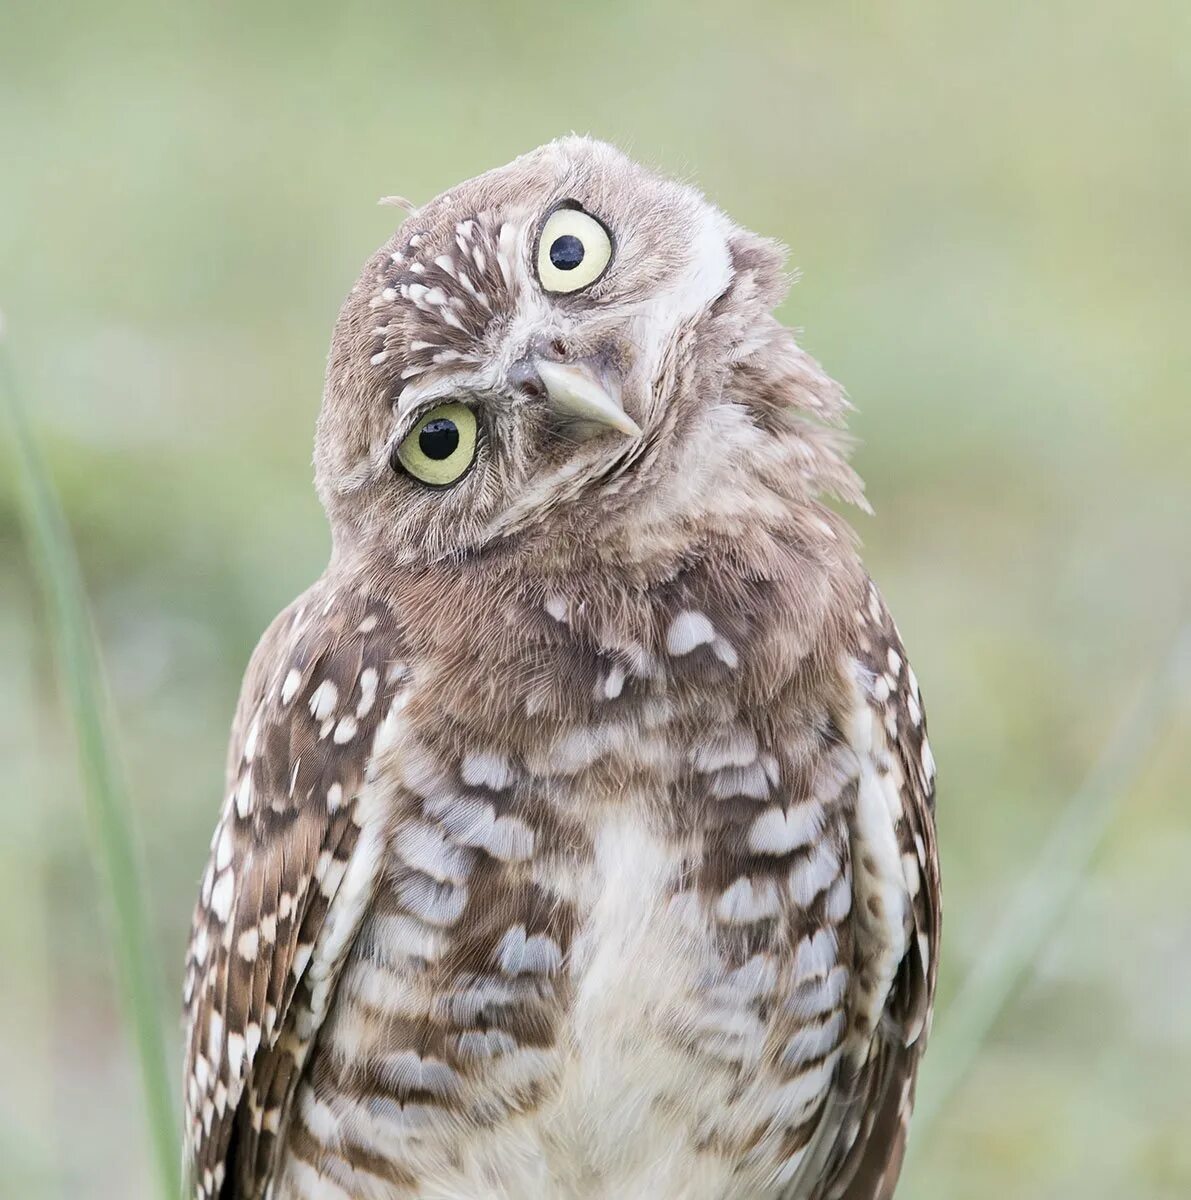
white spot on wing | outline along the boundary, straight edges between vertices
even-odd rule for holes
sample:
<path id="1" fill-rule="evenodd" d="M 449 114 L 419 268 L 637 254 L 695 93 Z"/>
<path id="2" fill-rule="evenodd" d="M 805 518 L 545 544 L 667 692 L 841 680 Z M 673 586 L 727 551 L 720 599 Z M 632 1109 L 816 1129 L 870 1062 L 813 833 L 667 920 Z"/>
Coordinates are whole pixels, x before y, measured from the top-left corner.
<path id="1" fill-rule="evenodd" d="M 210 908 L 214 915 L 222 922 L 226 922 L 230 915 L 232 902 L 234 894 L 234 871 L 229 867 L 220 874 L 215 882 L 211 893 Z"/>
<path id="2" fill-rule="evenodd" d="M 292 701 L 298 690 L 301 683 L 301 673 L 295 668 L 291 668 L 285 677 L 280 694 L 281 702 L 287 705 Z"/>
<path id="3" fill-rule="evenodd" d="M 361 672 L 359 679 L 360 698 L 356 710 L 356 717 L 361 720 L 370 712 L 375 702 L 379 682 L 377 670 L 369 666 Z"/>
<path id="4" fill-rule="evenodd" d="M 311 696 L 309 703 L 311 713 L 315 720 L 324 721 L 330 717 L 335 710 L 338 700 L 338 692 L 335 684 L 329 680 L 325 680 L 320 683 Z"/>

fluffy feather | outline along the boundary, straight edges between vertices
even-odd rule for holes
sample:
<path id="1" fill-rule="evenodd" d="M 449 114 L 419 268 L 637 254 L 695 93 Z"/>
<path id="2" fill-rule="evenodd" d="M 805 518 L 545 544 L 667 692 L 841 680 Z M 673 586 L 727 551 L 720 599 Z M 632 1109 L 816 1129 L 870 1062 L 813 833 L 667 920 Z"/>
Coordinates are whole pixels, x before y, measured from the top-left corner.
<path id="1" fill-rule="evenodd" d="M 863 571 L 850 530 L 823 498 L 865 505 L 847 456 L 844 393 L 771 316 L 786 287 L 780 248 L 736 226 L 689 187 L 658 178 L 602 143 L 568 137 L 450 191 L 419 209 L 366 266 L 336 325 L 316 443 L 316 478 L 335 540 L 326 577 L 269 631 L 250 668 L 233 741 L 229 792 L 196 916 L 187 981 L 189 1154 L 198 1198 L 594 1197 L 884 1200 L 895 1184 L 934 992 L 939 926 L 932 767 L 917 684 L 883 602 Z M 425 412 L 447 400 L 473 406 L 480 430 L 475 464 L 450 488 L 431 490 L 392 466 L 394 449 Z M 548 293 L 535 276 L 536 237 L 557 205 L 579 206 L 609 230 L 614 259 L 588 289 Z M 559 419 L 532 364 L 545 358 L 580 366 L 613 392 L 642 434 L 592 436 Z"/>

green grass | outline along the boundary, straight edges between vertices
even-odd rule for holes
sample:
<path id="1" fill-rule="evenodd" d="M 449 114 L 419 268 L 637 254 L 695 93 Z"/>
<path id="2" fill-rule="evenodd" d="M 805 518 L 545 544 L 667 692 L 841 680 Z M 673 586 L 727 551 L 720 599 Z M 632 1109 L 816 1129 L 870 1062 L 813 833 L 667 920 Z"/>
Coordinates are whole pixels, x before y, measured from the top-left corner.
<path id="1" fill-rule="evenodd" d="M 180 1151 L 158 990 L 158 970 L 149 933 L 148 901 L 95 638 L 77 557 L 62 507 L 35 440 L 20 395 L 0 323 L 0 394 L 7 416 L 14 450 L 29 550 L 36 567 L 45 598 L 44 620 L 55 646 L 63 705 L 73 725 L 97 873 L 109 911 L 114 963 L 122 996 L 127 1030 L 138 1054 L 146 1119 L 162 1200 L 178 1198 Z"/>
<path id="2" fill-rule="evenodd" d="M 1069 799 L 1037 856 L 1028 862 L 1012 903 L 948 1005 L 937 1015 L 929 1049 L 931 1069 L 925 1073 L 915 1107 L 911 1152 L 930 1144 L 933 1129 L 961 1084 L 968 1077 L 998 1021 L 1054 933 L 1055 927 L 1090 874 L 1095 855 L 1121 806 L 1129 799 L 1138 777 L 1171 725 L 1172 717 L 1191 686 L 1191 620 L 1178 630 L 1165 654 L 1141 684 L 1082 785 Z"/>

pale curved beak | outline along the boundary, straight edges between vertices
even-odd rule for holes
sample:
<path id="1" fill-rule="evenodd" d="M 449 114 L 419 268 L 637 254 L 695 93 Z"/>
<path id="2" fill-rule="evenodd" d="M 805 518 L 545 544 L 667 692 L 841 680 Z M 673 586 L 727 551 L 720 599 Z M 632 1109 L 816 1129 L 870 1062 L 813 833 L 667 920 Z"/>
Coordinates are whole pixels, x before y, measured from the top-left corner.
<path id="1" fill-rule="evenodd" d="M 628 436 L 637 437 L 641 435 L 641 428 L 624 410 L 619 399 L 588 364 L 581 362 L 566 363 L 538 358 L 533 364 L 546 392 L 548 407 L 559 416 L 577 422 L 607 427 Z"/>

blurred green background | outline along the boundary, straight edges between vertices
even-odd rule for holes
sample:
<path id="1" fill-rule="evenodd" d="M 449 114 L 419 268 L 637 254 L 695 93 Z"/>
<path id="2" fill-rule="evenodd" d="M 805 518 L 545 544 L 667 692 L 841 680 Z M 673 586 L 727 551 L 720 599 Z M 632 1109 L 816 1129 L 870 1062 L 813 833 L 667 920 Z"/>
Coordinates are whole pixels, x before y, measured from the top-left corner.
<path id="1" fill-rule="evenodd" d="M 102 639 L 148 868 L 171 1036 L 188 915 L 220 798 L 224 741 L 245 659 L 270 617 L 322 569 L 329 543 L 310 480 L 310 446 L 331 322 L 362 261 L 397 221 L 375 198 L 396 191 L 418 201 L 566 130 L 591 131 L 700 186 L 739 221 L 787 242 L 801 277 L 782 314 L 855 399 L 860 466 L 878 515 L 857 523 L 924 683 L 939 771 L 947 918 L 940 1009 L 984 947 L 1039 846 L 1133 696 L 1165 658 L 1191 598 L 1191 7 L 1183 0 L 1009 4 L 922 0 L 863 3 L 312 4 L 0 3 L 0 295 L 9 348 L 75 529 Z M 1188 1197 L 1191 1189 L 1191 703 L 1184 695 L 1122 793 L 1107 844 L 968 1078 L 921 1140 L 901 1195 L 928 1198 Z M 0 473 L 0 1195 L 115 1198 L 147 1194 L 150 1175 L 135 1067 L 122 1034 L 73 758 L 8 466 Z"/>

